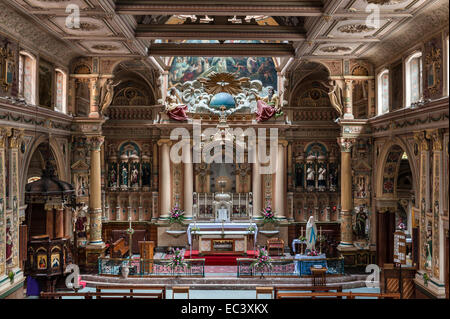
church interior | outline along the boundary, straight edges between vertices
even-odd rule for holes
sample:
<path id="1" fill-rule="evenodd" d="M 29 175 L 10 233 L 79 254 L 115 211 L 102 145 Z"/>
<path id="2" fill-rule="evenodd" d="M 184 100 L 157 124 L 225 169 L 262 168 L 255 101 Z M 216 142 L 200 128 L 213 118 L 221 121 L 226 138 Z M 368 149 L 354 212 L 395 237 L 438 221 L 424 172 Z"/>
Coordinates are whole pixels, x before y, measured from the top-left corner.
<path id="1" fill-rule="evenodd" d="M 43 299 L 129 297 L 165 299 L 180 298 L 252 299 L 264 293 L 273 299 L 321 296 L 408 299 L 449 299 L 449 2 L 445 0 L 258 0 L 236 1 L 144 0 L 0 0 L 0 299 Z"/>

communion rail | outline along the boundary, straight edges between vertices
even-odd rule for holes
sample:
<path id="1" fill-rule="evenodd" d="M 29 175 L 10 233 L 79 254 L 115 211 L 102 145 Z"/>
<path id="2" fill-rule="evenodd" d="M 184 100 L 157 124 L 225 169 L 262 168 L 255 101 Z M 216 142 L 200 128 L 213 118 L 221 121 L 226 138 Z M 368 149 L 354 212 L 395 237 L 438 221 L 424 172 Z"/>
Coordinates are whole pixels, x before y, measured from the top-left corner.
<path id="1" fill-rule="evenodd" d="M 271 267 L 266 266 L 261 269 L 251 265 L 258 259 L 246 258 L 237 258 L 237 277 L 253 277 L 260 276 L 273 277 L 296 277 L 311 276 L 306 270 L 315 265 L 321 265 L 327 268 L 326 275 L 344 275 L 344 258 L 330 258 L 309 260 L 285 259 L 272 259 Z"/>
<path id="2" fill-rule="evenodd" d="M 129 277 L 172 277 L 176 276 L 191 277 L 205 277 L 205 259 L 186 259 L 183 261 L 187 264 L 184 266 L 170 267 L 170 260 L 162 259 L 138 259 L 116 258 L 108 258 L 100 257 L 98 260 L 98 274 L 105 276 L 121 276 L 123 266 L 129 268 Z"/>

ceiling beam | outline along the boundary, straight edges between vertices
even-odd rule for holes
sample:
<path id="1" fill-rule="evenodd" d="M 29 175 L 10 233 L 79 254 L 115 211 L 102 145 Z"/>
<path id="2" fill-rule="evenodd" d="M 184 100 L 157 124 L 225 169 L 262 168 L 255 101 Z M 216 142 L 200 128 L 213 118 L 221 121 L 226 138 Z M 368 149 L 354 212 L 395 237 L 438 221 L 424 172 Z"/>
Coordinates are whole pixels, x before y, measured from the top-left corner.
<path id="1" fill-rule="evenodd" d="M 141 0 L 127 1 L 119 0 L 116 4 L 116 13 L 130 15 L 171 15 L 175 14 L 192 15 L 254 15 L 287 16 L 321 16 L 323 9 L 321 1 L 279 0 L 281 1 L 267 0 L 252 0 L 242 1 L 238 0 L 218 1 L 187 1 L 183 0 L 161 1 Z"/>
<path id="2" fill-rule="evenodd" d="M 135 37 L 138 39 L 157 39 L 180 40 L 262 40 L 285 41 L 299 41 L 305 39 L 306 36 L 303 28 L 280 26 L 241 25 L 220 25 L 198 24 L 184 24 L 182 25 L 140 25 L 136 28 Z"/>
<path id="3" fill-rule="evenodd" d="M 290 57 L 294 56 L 294 50 L 291 44 L 267 44 L 263 43 L 247 44 L 194 44 L 182 43 L 180 44 L 168 43 L 162 44 L 152 44 L 147 53 L 152 56 L 206 56 L 210 57 L 217 56 L 248 56 L 271 57 Z"/>

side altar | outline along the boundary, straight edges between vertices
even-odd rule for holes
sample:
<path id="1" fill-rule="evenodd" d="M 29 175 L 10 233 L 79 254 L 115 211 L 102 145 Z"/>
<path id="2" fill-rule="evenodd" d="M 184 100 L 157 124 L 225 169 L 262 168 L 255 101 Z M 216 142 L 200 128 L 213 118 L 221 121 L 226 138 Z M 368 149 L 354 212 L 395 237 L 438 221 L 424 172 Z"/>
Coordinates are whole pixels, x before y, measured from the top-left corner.
<path id="1" fill-rule="evenodd" d="M 198 246 L 198 251 L 200 255 L 217 254 L 240 254 L 245 255 L 248 250 L 253 250 L 257 239 L 258 228 L 256 224 L 251 222 L 229 223 L 222 222 L 220 223 L 190 223 L 187 230 L 188 241 L 192 254 L 192 249 L 193 245 Z"/>

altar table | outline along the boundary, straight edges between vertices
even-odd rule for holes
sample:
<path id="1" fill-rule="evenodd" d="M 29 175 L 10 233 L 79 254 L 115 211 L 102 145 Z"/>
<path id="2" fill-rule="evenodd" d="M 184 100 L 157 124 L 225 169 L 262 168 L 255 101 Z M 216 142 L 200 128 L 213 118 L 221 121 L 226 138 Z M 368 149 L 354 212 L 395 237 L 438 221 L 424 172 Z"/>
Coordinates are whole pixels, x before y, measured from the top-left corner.
<path id="1" fill-rule="evenodd" d="M 300 276 L 305 275 L 312 275 L 310 268 L 314 266 L 315 265 L 321 265 L 323 268 L 327 268 L 326 256 L 325 254 L 321 254 L 317 256 L 311 256 L 296 254 L 294 258 L 295 260 L 295 270 Z"/>

